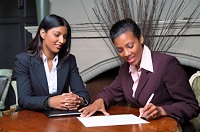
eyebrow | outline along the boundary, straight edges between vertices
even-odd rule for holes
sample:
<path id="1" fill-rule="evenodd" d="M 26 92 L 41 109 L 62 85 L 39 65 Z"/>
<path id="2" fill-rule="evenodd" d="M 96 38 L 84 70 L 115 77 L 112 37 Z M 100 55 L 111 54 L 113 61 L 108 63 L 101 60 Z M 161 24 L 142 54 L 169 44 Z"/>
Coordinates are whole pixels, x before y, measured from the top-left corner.
<path id="1" fill-rule="evenodd" d="M 52 32 L 55 33 L 55 32 L 61 34 L 63 34 L 59 31 L 56 30 Z M 68 35 L 66 32 L 64 35 Z"/>

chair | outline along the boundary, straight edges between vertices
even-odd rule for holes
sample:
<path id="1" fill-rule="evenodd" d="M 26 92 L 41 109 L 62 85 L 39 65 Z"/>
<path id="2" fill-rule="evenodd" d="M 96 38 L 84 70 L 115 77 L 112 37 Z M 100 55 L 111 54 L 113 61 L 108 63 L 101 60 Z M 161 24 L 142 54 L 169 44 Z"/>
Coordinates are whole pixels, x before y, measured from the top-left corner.
<path id="1" fill-rule="evenodd" d="M 200 71 L 198 71 L 192 75 L 189 80 L 191 86 L 198 101 L 200 107 Z M 191 120 L 192 123 L 197 131 L 200 132 L 200 115 L 199 113 L 198 117 L 195 118 Z"/>
<path id="2" fill-rule="evenodd" d="M 13 108 L 17 108 L 18 106 L 18 98 L 17 87 L 16 80 L 15 80 L 11 82 L 12 87 L 14 91 L 16 99 L 16 104 L 13 105 L 9 107 Z"/>
<path id="3" fill-rule="evenodd" d="M 16 102 L 15 104 L 11 105 L 9 110 L 3 111 L 2 114 L 3 116 L 8 115 L 16 111 L 18 107 L 18 98 L 17 87 L 16 80 L 12 81 L 11 80 L 11 84 L 15 94 Z"/>
<path id="4" fill-rule="evenodd" d="M 11 80 L 12 76 L 12 70 L 10 69 L 0 69 L 0 116 L 2 116 L 2 115 L 1 111 L 5 109 L 5 102 L 7 95 Z"/>
<path id="5" fill-rule="evenodd" d="M 17 87 L 16 80 L 12 80 L 14 81 L 11 81 L 11 84 L 15 94 L 16 102 L 15 104 L 11 105 L 9 110 L 2 111 L 2 114 L 3 116 L 8 115 L 16 111 L 18 107 L 18 98 Z"/>

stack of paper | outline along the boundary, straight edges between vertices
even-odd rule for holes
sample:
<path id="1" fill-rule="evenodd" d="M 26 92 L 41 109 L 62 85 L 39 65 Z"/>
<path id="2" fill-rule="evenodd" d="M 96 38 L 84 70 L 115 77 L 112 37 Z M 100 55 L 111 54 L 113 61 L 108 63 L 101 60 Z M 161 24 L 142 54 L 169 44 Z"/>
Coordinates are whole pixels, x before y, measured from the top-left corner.
<path id="1" fill-rule="evenodd" d="M 122 125 L 137 124 L 150 123 L 148 122 L 147 121 L 140 118 L 132 114 L 123 114 L 121 115 L 115 115 L 103 116 L 99 116 L 83 117 L 77 117 L 82 124 L 86 127 L 105 126 Z"/>

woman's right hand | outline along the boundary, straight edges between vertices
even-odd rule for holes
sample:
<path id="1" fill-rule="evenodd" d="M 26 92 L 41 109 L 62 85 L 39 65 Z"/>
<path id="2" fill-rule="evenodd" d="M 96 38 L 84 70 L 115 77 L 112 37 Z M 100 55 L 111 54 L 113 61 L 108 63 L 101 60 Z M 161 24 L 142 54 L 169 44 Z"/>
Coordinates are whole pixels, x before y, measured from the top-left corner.
<path id="1" fill-rule="evenodd" d="M 68 106 L 65 105 L 65 101 L 66 102 L 64 97 L 62 95 L 58 95 L 56 96 L 50 97 L 49 100 L 49 104 L 51 108 L 63 110 L 68 110 Z"/>
<path id="2" fill-rule="evenodd" d="M 79 112 L 82 112 L 80 116 L 83 117 L 89 117 L 95 113 L 96 111 L 100 111 L 101 112 L 105 115 L 109 115 L 110 114 L 106 112 L 103 99 L 99 98 L 100 99 L 95 100 L 93 103 L 88 106 L 84 107 L 79 110 Z"/>
<path id="3" fill-rule="evenodd" d="M 71 93 L 64 93 L 61 95 L 54 96 L 49 98 L 49 104 L 51 108 L 63 110 L 77 110 L 81 103 L 81 97 L 80 97 L 77 95 L 70 92 Z"/>

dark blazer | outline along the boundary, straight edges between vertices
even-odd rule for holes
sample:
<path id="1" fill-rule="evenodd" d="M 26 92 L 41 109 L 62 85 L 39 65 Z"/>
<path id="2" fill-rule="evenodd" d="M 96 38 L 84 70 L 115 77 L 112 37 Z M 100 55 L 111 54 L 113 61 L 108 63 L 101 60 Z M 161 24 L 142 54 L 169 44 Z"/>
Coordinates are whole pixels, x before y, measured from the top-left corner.
<path id="1" fill-rule="evenodd" d="M 144 106 L 152 93 L 155 94 L 151 102 L 152 103 L 157 106 L 162 106 L 162 107 L 168 115 L 174 118 L 181 123 L 184 123 L 197 116 L 200 111 L 197 101 L 191 87 L 189 83 L 189 79 L 186 74 L 184 70 L 178 60 L 174 57 L 169 55 L 163 54 L 156 52 L 152 52 L 152 56 L 153 66 L 154 72 L 153 73 L 146 70 L 142 69 L 140 78 L 137 89 L 135 93 L 135 98 L 132 97 L 132 89 L 133 81 L 129 72 L 129 65 L 126 61 L 120 68 L 118 76 L 115 79 L 111 84 L 103 89 L 103 91 L 98 94 L 95 99 L 99 98 L 103 98 L 105 102 L 106 107 L 113 105 L 125 98 L 128 103 L 133 107 L 139 108 Z"/>
<path id="2" fill-rule="evenodd" d="M 44 101 L 50 96 L 54 96 L 49 94 L 48 85 L 46 76 L 43 62 L 40 58 L 35 55 L 36 56 L 31 56 L 29 55 L 25 52 L 16 55 L 15 65 L 16 63 L 16 75 L 18 94 L 18 101 L 19 105 L 22 109 L 39 110 L 44 110 L 44 105 L 43 107 Z M 57 93 L 54 95 L 62 95 L 60 94 L 69 92 L 69 86 L 71 90 L 71 91 L 76 94 L 82 97 L 89 102 L 89 95 L 85 88 L 84 84 L 81 77 L 80 77 L 77 66 L 75 56 L 74 56 L 70 54 L 65 62 L 61 65 L 59 65 L 60 61 L 58 62 L 57 71 Z"/>

